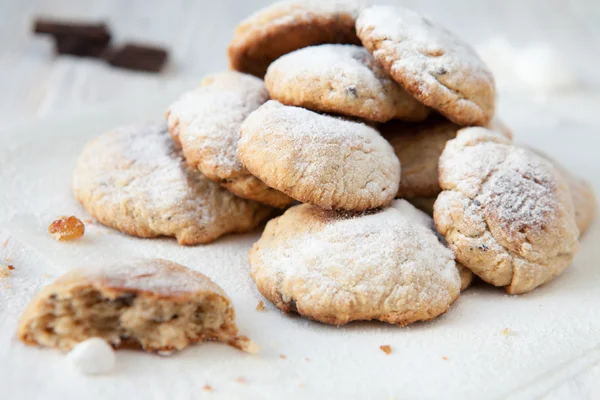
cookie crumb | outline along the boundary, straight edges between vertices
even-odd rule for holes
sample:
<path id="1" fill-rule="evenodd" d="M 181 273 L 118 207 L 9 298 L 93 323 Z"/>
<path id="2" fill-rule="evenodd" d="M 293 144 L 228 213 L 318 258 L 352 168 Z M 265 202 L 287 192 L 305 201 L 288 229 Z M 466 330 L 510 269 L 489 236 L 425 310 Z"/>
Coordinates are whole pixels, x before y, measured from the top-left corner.
<path id="1" fill-rule="evenodd" d="M 2 266 L 2 268 L 0 268 L 0 278 L 8 278 L 11 274 L 12 269 L 15 267 L 11 268 L 12 266 L 3 266 L 0 263 L 0 266 Z"/>
<path id="2" fill-rule="evenodd" d="M 85 229 L 85 225 L 77 217 L 73 216 L 64 216 L 57 219 L 50 224 L 48 228 L 48 233 L 55 239 L 59 241 L 68 241 L 76 239 L 84 235 Z"/>
<path id="3" fill-rule="evenodd" d="M 204 385 L 203 389 L 206 391 L 211 391 L 213 390 L 212 386 L 208 385 Z"/>
<path id="4" fill-rule="evenodd" d="M 2 248 L 6 248 L 10 239 L 7 239 L 3 242 L 2 247 Z"/>
<path id="5" fill-rule="evenodd" d="M 6 267 L 10 270 L 15 270 L 15 267 L 13 265 L 9 265 Z"/>
<path id="6" fill-rule="evenodd" d="M 390 345 L 382 345 L 378 347 L 387 355 L 391 354 L 392 350 Z"/>
<path id="7" fill-rule="evenodd" d="M 283 359 L 287 359 L 287 356 L 283 354 L 280 354 L 279 358 L 285 360 Z"/>
<path id="8" fill-rule="evenodd" d="M 259 301 L 259 302 L 256 307 L 256 310 L 259 311 L 264 311 L 265 309 L 265 305 L 263 301 Z"/>
<path id="9" fill-rule="evenodd" d="M 246 384 L 247 382 L 247 380 L 243 377 L 238 377 L 237 379 L 236 377 L 236 382 L 240 383 L 241 384 Z"/>
<path id="10" fill-rule="evenodd" d="M 449 359 L 445 356 L 442 356 L 442 360 L 446 361 Z"/>
<path id="11" fill-rule="evenodd" d="M 503 336 L 507 336 L 511 334 L 511 332 L 510 328 L 506 327 L 508 328 L 504 328 L 501 332 L 502 337 Z"/>

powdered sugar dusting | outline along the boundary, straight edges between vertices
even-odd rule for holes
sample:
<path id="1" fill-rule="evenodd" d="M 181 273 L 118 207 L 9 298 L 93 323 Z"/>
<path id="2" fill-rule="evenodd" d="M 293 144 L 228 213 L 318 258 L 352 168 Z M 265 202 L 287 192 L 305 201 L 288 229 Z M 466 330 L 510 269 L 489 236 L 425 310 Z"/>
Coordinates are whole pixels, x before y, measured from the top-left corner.
<path id="1" fill-rule="evenodd" d="M 452 252 L 441 244 L 426 222 L 428 217 L 403 200 L 396 200 L 390 208 L 366 214 L 345 214 L 321 210 L 305 205 L 292 208 L 275 223 L 270 224 L 262 238 L 255 247 L 256 257 L 251 254 L 251 273 L 259 286 L 264 285 L 264 280 L 275 279 L 274 285 L 281 291 L 284 301 L 294 301 L 299 309 L 328 304 L 330 314 L 345 313 L 347 304 L 356 304 L 356 315 L 347 318 L 378 318 L 388 314 L 411 314 L 420 316 L 445 310 L 458 294 L 460 281 Z M 294 226 L 299 228 L 295 231 L 290 231 Z"/>
<path id="2" fill-rule="evenodd" d="M 143 291 L 167 296 L 176 295 L 187 295 L 201 292 L 210 293 L 216 293 L 222 296 L 226 297 L 225 293 L 205 275 L 169 261 L 158 259 L 135 259 L 119 261 L 119 263 L 109 264 L 79 270 L 80 273 L 104 286 L 119 289 L 128 289 L 136 291 Z"/>
<path id="3" fill-rule="evenodd" d="M 169 107 L 167 114 L 169 128 L 172 132 L 177 126 L 179 139 L 183 147 L 184 154 L 189 164 L 198 168 L 209 177 L 217 180 L 230 178 L 246 173 L 236 155 L 240 126 L 244 119 L 254 110 L 268 99 L 268 94 L 262 81 L 255 77 L 237 72 L 231 71 L 209 76 L 203 80 L 201 87 L 185 94 L 179 100 Z"/>
<path id="4" fill-rule="evenodd" d="M 380 121 L 386 121 L 393 118 L 400 118 L 412 120 L 424 119 L 428 113 L 428 109 L 403 90 L 374 59 L 365 48 L 353 45 L 326 44 L 304 48 L 284 55 L 271 64 L 265 77 L 266 84 L 272 97 L 288 104 L 303 106 L 313 109 L 311 105 L 323 111 L 349 115 Z"/>
<path id="5" fill-rule="evenodd" d="M 326 208 L 363 209 L 376 207 L 388 204 L 396 193 L 400 176 L 400 165 L 391 145 L 373 129 L 363 124 L 320 114 L 298 107 L 285 106 L 272 99 L 250 115 L 244 122 L 241 129 L 242 135 L 238 145 L 238 153 L 248 170 L 268 185 L 300 201 L 307 202 Z"/>
<path id="6" fill-rule="evenodd" d="M 495 91 L 493 76 L 471 47 L 451 32 L 414 12 L 400 7 L 384 6 L 373 6 L 362 11 L 356 23 L 358 36 L 379 62 L 389 66 L 390 73 L 405 89 L 427 105 L 437 109 L 453 121 L 465 126 L 465 122 L 476 122 L 483 125 L 493 116 Z M 449 99 L 453 100 L 453 106 L 448 105 Z"/>

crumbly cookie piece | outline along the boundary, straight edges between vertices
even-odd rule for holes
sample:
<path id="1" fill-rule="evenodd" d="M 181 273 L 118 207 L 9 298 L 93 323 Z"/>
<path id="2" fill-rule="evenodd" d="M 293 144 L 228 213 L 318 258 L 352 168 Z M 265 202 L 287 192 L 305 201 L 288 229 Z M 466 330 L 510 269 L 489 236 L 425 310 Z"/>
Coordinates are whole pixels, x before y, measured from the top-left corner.
<path id="1" fill-rule="evenodd" d="M 409 124 L 394 120 L 379 127 L 381 133 L 392 145 L 402 165 L 402 174 L 397 197 L 405 198 L 422 197 L 433 197 L 440 193 L 441 189 L 438 180 L 438 162 L 447 141 L 455 138 L 458 131 L 461 127 L 443 118 L 435 117 L 418 124 Z M 495 131 L 512 140 L 512 133 L 502 122 L 495 118 L 487 126 Z"/>
<path id="2" fill-rule="evenodd" d="M 391 147 L 374 129 L 360 123 L 320 114 L 298 107 L 286 106 L 276 101 L 270 100 L 249 116 L 241 126 L 242 136 L 238 144 L 238 156 L 248 170 L 268 185 L 301 202 L 313 204 L 326 209 L 362 210 L 384 206 L 390 203 L 396 194 L 400 177 L 400 164 Z"/>
<path id="3" fill-rule="evenodd" d="M 291 203 L 292 199 L 277 191 L 272 189 L 253 176 L 242 166 L 237 156 L 237 145 L 240 135 L 240 125 L 249 114 L 270 98 L 262 80 L 250 75 L 230 71 L 208 76 L 202 80 L 200 87 L 183 95 L 180 99 L 170 106 L 166 115 L 170 133 L 181 144 L 186 161 L 192 168 L 196 168 L 211 180 L 217 182 L 239 197 L 257 201 L 276 207 L 285 207 Z"/>
<path id="4" fill-rule="evenodd" d="M 344 1 L 292 0 L 275 3 L 251 15 L 236 28 L 233 38 L 228 48 L 230 67 L 235 70 L 248 73 L 262 78 L 265 74 L 269 65 L 283 55 L 304 47 L 327 43 L 361 44 L 355 32 L 355 20 L 361 8 L 360 4 L 350 1 Z"/>
<path id="5" fill-rule="evenodd" d="M 116 348 L 138 348 L 150 352 L 168 353 L 182 349 L 194 343 L 208 340 L 226 342 L 242 349 L 252 351 L 256 345 L 238 334 L 233 306 L 224 291 L 203 274 L 169 261 L 157 259 L 141 259 L 107 266 L 77 269 L 67 273 L 45 288 L 33 298 L 21 317 L 18 329 L 18 337 L 26 344 L 57 348 L 66 351 L 87 339 L 94 337 L 102 338 Z"/>
<path id="6" fill-rule="evenodd" d="M 590 183 L 572 173 L 568 169 L 546 154 L 536 149 L 530 148 L 531 151 L 548 160 L 558 169 L 565 180 L 568 186 L 572 196 L 575 212 L 576 223 L 580 231 L 580 236 L 585 233 L 594 219 L 596 214 L 596 199 L 592 187 Z"/>
<path id="7" fill-rule="evenodd" d="M 180 244 L 189 245 L 210 242 L 227 233 L 250 231 L 272 213 L 272 209 L 257 202 L 238 198 L 187 165 L 178 146 L 170 137 L 165 123 L 146 123 L 122 127 L 101 135 L 86 145 L 79 158 L 74 175 L 73 187 L 76 197 L 88 212 L 102 223 L 129 234 L 142 237 L 175 236 Z"/>
<path id="8" fill-rule="evenodd" d="M 265 84 L 271 98 L 287 105 L 297 106 L 319 111 L 340 114 L 380 122 L 398 119 L 409 121 L 420 121 L 426 118 L 430 110 L 415 99 L 399 86 L 377 62 L 365 48 L 354 45 L 325 44 L 303 48 L 282 56 L 271 64 L 265 77 Z"/>
<path id="9" fill-rule="evenodd" d="M 437 110 L 452 121 L 460 125 L 485 125 L 493 118 L 495 105 L 495 83 L 491 72 L 471 47 L 451 32 L 414 12 L 403 8 L 390 6 L 373 6 L 363 10 L 356 21 L 357 34 L 366 48 L 373 54 L 375 58 L 406 91 L 426 105 Z"/>
<path id="10" fill-rule="evenodd" d="M 269 221 L 261 238 L 251 249 L 249 257 L 251 274 L 260 292 L 283 312 L 294 311 L 308 318 L 327 323 L 339 325 L 355 320 L 378 320 L 403 326 L 416 321 L 432 319 L 446 312 L 459 295 L 461 282 L 452 252 L 441 243 L 431 228 L 430 218 L 403 200 L 395 200 L 389 208 L 360 213 L 351 213 L 325 210 L 306 204 L 292 207 L 281 216 Z"/>
<path id="11" fill-rule="evenodd" d="M 487 282 L 497 286 L 505 286 L 508 293 L 514 294 L 527 292 L 554 278 L 569 266 L 578 247 L 579 230 L 576 225 L 572 199 L 567 185 L 559 172 L 551 163 L 528 150 L 512 146 L 508 140 L 483 128 L 468 128 L 459 131 L 457 138 L 448 142 L 440 160 L 440 183 L 443 191 L 438 197 L 434 206 L 434 219 L 438 231 L 444 235 L 457 260 Z"/>
<path id="12" fill-rule="evenodd" d="M 457 262 L 456 265 L 460 276 L 461 282 L 461 292 L 465 290 L 470 287 L 474 278 L 474 275 L 472 271 L 465 267 L 461 264 Z"/>

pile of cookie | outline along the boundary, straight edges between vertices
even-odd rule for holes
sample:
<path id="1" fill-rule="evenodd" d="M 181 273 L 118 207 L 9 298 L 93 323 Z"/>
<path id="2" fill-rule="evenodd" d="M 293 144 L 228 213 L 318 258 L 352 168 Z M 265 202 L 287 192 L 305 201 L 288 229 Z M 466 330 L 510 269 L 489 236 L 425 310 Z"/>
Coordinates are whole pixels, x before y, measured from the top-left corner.
<path id="1" fill-rule="evenodd" d="M 513 145 L 511 131 L 495 117 L 495 88 L 493 76 L 471 47 L 453 33 L 410 10 L 387 6 L 364 7 L 345 2 L 287 1 L 262 9 L 240 24 L 228 49 L 232 70 L 209 76 L 169 107 L 165 123 L 140 124 L 119 128 L 100 136 L 86 146 L 77 163 L 74 180 L 75 195 L 90 214 L 104 224 L 138 237 L 172 236 L 185 245 L 207 243 L 225 234 L 249 231 L 286 208 L 284 213 L 268 221 L 262 236 L 249 252 L 250 272 L 260 292 L 283 312 L 293 311 L 313 320 L 339 325 L 355 320 L 378 320 L 400 325 L 432 319 L 446 312 L 472 280 L 474 275 L 513 294 L 528 292 L 554 278 L 569 266 L 579 246 L 579 238 L 595 215 L 595 200 L 590 187 L 541 153 Z"/>

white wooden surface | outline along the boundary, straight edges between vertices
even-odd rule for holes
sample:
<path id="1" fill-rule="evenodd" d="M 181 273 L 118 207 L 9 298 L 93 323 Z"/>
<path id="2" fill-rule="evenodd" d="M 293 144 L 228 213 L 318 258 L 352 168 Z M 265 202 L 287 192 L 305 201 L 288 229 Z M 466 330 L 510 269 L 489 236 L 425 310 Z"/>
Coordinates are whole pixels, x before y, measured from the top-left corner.
<path id="1" fill-rule="evenodd" d="M 169 1 L 125 0 L 0 0 L 0 117 L 6 123 L 59 112 L 75 111 L 80 108 L 127 98 L 131 100 L 170 88 L 186 86 L 181 82 L 193 82 L 203 74 L 227 68 L 226 47 L 236 23 L 252 11 L 271 2 L 267 0 L 173 0 Z M 386 1 L 382 3 L 399 3 L 427 14 L 459 33 L 474 44 L 481 43 L 491 36 L 502 35 L 514 43 L 529 43 L 533 41 L 546 41 L 556 46 L 569 62 L 584 84 L 586 92 L 595 93 L 600 89 L 600 55 L 600 0 L 458 0 L 454 1 L 432 0 L 407 0 L 402 2 Z M 30 34 L 32 18 L 39 15 L 69 18 L 79 18 L 108 21 L 118 42 L 136 40 L 162 45 L 170 49 L 171 59 L 167 69 L 160 75 L 131 72 L 112 68 L 98 61 L 67 56 L 54 57 L 50 39 Z M 596 365 L 557 387 L 544 397 L 548 400 L 579 398 L 584 399 L 600 399 L 600 366 Z"/>

